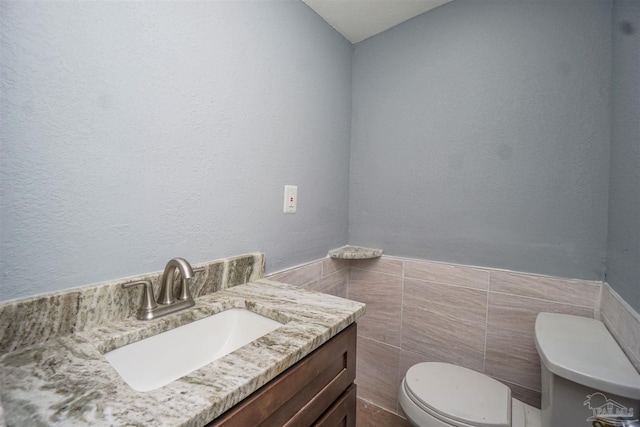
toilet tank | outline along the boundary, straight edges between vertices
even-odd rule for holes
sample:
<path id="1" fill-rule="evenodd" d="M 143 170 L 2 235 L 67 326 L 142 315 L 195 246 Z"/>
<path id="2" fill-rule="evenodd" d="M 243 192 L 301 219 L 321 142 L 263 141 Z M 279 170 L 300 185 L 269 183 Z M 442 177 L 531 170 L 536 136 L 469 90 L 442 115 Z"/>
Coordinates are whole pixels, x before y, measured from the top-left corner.
<path id="1" fill-rule="evenodd" d="M 598 427 L 629 426 L 640 427 L 640 375 L 629 361 L 602 322 L 594 319 L 555 313 L 540 313 L 536 319 L 534 336 L 537 350 L 541 360 L 542 382 L 542 427 Z"/>

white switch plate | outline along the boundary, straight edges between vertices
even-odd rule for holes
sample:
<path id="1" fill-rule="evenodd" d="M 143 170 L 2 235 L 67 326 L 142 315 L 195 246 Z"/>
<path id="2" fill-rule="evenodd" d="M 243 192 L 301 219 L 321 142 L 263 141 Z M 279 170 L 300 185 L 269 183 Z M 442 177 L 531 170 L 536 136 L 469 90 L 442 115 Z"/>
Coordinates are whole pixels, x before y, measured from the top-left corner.
<path id="1" fill-rule="evenodd" d="M 297 191 L 298 187 L 294 185 L 285 185 L 284 196 L 284 213 L 296 213 L 297 209 Z"/>

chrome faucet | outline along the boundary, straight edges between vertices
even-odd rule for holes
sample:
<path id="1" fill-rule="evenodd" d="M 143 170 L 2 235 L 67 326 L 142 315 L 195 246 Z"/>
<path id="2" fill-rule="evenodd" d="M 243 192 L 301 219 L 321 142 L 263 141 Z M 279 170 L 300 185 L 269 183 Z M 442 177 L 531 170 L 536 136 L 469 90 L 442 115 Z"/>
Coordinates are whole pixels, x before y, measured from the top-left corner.
<path id="1" fill-rule="evenodd" d="M 195 302 L 192 297 L 189 288 L 187 280 L 194 277 L 194 272 L 189 262 L 182 258 L 173 258 L 166 264 L 162 278 L 157 301 L 154 297 L 154 294 L 151 282 L 148 280 L 132 282 L 123 284 L 123 288 L 129 288 L 134 286 L 143 285 L 142 306 L 137 313 L 137 318 L 141 320 L 149 320 L 182 310 L 195 305 Z M 181 278 L 181 282 L 178 295 L 174 296 L 173 288 L 176 271 L 179 271 Z"/>

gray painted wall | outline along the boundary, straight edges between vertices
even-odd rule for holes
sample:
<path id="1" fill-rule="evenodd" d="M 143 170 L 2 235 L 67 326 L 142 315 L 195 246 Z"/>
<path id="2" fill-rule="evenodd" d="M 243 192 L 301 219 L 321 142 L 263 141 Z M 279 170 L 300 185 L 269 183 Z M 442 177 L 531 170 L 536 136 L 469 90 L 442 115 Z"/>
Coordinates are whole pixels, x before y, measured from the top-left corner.
<path id="1" fill-rule="evenodd" d="M 2 101 L 0 192 L 0 301 L 161 270 L 171 257 L 182 256 L 194 263 L 260 250 L 268 254 L 267 269 L 273 271 L 325 256 L 329 249 L 346 244 L 348 221 L 348 191 L 352 46 L 302 2 L 4 2 L 0 2 Z M 299 185 L 299 205 L 297 215 L 282 214 L 284 184 Z"/>
<path id="2" fill-rule="evenodd" d="M 636 311 L 640 311 L 640 69 L 640 2 L 633 0 L 615 0 L 613 10 L 612 111 L 611 163 L 609 187 L 609 223 L 606 280 Z"/>
<path id="3" fill-rule="evenodd" d="M 457 0 L 356 45 L 354 49 L 349 243 L 383 248 L 387 254 L 584 279 L 603 279 L 606 248 L 610 121 L 611 3 L 606 1 L 524 2 Z"/>
<path id="4" fill-rule="evenodd" d="M 197 262 L 259 250 L 266 252 L 270 272 L 324 256 L 327 249 L 347 243 L 347 203 L 351 202 L 349 243 L 383 247 L 390 254 L 590 279 L 601 278 L 607 235 L 609 92 L 613 91 L 608 264 L 607 280 L 634 307 L 640 310 L 638 257 L 640 203 L 638 169 L 638 97 L 638 43 L 638 2 L 615 0 L 613 18 L 613 90 L 609 87 L 611 55 L 611 14 L 609 2 L 480 2 L 458 0 L 355 46 L 351 110 L 351 46 L 301 2 L 191 2 L 187 3 L 0 2 L 2 75 L 0 183 L 0 301 L 160 270 L 168 258 L 179 255 Z M 300 185 L 299 214 L 281 214 L 283 184 Z M 345 184 L 349 179 L 349 127 L 353 116 L 350 197 Z"/>

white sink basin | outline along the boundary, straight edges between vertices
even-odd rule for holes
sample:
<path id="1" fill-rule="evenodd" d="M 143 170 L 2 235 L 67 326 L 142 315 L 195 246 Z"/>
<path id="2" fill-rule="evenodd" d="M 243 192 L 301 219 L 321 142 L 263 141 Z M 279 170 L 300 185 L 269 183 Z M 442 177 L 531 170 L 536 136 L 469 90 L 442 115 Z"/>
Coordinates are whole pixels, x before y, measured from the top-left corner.
<path id="1" fill-rule="evenodd" d="M 137 391 L 149 391 L 163 386 L 206 365 L 211 362 L 224 356 L 280 327 L 281 323 L 242 308 L 233 308 L 154 336 L 119 348 L 104 355 L 128 385 Z"/>

